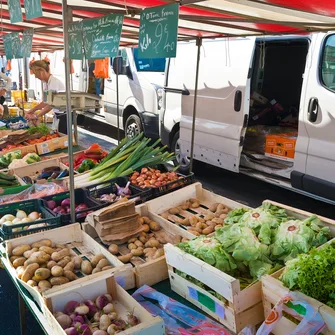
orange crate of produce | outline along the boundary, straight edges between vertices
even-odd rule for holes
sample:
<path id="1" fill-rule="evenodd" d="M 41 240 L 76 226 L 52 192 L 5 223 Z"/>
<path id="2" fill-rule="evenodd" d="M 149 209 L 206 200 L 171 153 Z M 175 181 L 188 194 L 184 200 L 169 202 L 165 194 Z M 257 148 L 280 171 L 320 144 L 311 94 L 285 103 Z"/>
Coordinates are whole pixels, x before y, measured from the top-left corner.
<path id="1" fill-rule="evenodd" d="M 274 158 L 287 161 L 292 161 L 294 160 L 296 140 L 297 138 L 297 133 L 285 133 L 283 134 L 271 135 L 267 135 L 266 138 L 265 151 L 265 155 Z"/>

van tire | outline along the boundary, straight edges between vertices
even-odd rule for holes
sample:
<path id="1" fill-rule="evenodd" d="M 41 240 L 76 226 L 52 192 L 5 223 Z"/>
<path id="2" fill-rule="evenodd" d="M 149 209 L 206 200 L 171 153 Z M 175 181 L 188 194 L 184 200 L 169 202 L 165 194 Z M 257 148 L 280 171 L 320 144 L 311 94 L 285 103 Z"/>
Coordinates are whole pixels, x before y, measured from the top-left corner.
<path id="1" fill-rule="evenodd" d="M 142 123 L 138 115 L 132 114 L 127 118 L 125 125 L 125 136 L 129 137 L 133 137 L 137 135 L 138 133 L 143 132 L 143 128 Z"/>
<path id="2" fill-rule="evenodd" d="M 185 159 L 182 160 L 184 161 L 180 163 L 179 154 L 180 156 L 180 148 L 179 141 L 180 133 L 178 130 L 173 137 L 171 144 L 171 151 L 176 153 L 177 157 L 174 161 L 173 160 L 175 166 L 176 166 L 180 165 L 179 170 L 182 174 L 188 174 L 190 171 L 190 161 L 188 157 Z"/>

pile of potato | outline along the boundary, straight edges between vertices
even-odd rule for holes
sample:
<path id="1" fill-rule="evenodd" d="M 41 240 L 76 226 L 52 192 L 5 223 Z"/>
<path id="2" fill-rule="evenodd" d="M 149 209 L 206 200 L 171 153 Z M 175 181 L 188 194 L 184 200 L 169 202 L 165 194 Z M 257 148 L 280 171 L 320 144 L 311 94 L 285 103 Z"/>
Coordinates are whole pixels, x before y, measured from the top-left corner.
<path id="1" fill-rule="evenodd" d="M 172 236 L 166 233 L 160 226 L 157 222 L 151 220 L 150 218 L 144 216 L 139 218 L 140 223 L 144 229 L 137 237 L 133 237 L 128 241 L 127 246 L 130 252 L 125 255 L 118 256 L 118 258 L 121 262 L 126 263 L 130 262 L 133 256 L 144 257 L 146 261 L 154 260 L 164 255 L 163 245 L 167 243 L 178 244 L 181 240 L 181 236 Z M 119 247 L 115 244 L 111 244 L 108 250 L 114 255 L 119 255 Z"/>
<path id="2" fill-rule="evenodd" d="M 75 273 L 79 271 L 86 275 L 106 270 L 112 268 L 108 260 L 102 255 L 97 255 L 93 257 L 91 261 L 84 260 L 79 256 L 71 254 L 71 250 L 64 245 L 60 244 L 53 244 L 49 238 L 30 244 L 26 244 L 15 247 L 10 254 L 10 260 L 17 273 L 18 278 L 22 280 L 40 292 L 43 292 L 57 285 L 62 285 L 78 278 Z"/>
<path id="3" fill-rule="evenodd" d="M 175 215 L 183 213 L 181 212 L 190 209 L 195 209 L 200 207 L 200 203 L 196 198 L 188 200 L 180 206 L 171 208 L 166 212 L 161 214 L 162 217 L 173 222 L 180 225 L 187 226 L 187 230 L 192 234 L 196 236 L 212 234 L 216 230 L 224 226 L 224 220 L 227 216 L 227 213 L 232 210 L 223 204 L 221 203 L 215 203 L 209 206 L 208 210 L 204 209 L 202 211 L 202 215 L 195 215 L 182 219 Z"/>

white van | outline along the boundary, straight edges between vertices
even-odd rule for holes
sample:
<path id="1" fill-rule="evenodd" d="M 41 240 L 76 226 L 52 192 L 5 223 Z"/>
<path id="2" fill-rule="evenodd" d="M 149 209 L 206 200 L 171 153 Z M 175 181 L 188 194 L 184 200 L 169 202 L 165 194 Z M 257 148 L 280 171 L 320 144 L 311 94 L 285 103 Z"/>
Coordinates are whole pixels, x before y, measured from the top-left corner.
<path id="1" fill-rule="evenodd" d="M 159 114 L 162 103 L 165 63 L 165 59 L 138 59 L 138 48 L 120 48 L 119 55 L 123 59 L 119 64 L 120 71 L 119 80 L 119 116 L 120 128 L 124 129 L 127 136 L 133 136 L 143 130 L 146 136 L 155 138 L 159 138 Z M 89 93 L 101 95 L 103 108 L 89 111 L 90 112 L 85 114 L 100 121 L 104 121 L 113 126 L 117 126 L 117 108 L 116 85 L 115 62 L 110 58 L 109 78 L 102 80 L 96 82 L 93 73 L 94 60 L 84 61 L 81 80 L 82 86 L 80 90 L 85 91 Z"/>
<path id="2" fill-rule="evenodd" d="M 335 201 L 335 35 L 328 33 L 314 33 L 310 35 L 277 37 L 253 37 L 210 40 L 203 40 L 199 72 L 194 159 L 232 171 L 246 173 L 257 178 L 329 201 Z M 160 131 L 163 142 L 180 154 L 180 162 L 186 169 L 191 149 L 191 141 L 197 48 L 194 41 L 178 44 L 177 57 L 169 61 L 166 68 L 165 90 L 160 121 Z"/>

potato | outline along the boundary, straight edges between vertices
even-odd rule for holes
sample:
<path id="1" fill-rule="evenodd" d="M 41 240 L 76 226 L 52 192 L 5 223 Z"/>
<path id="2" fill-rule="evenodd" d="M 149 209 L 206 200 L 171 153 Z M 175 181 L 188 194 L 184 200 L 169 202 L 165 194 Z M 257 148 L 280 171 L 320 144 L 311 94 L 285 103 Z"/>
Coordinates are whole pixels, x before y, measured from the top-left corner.
<path id="1" fill-rule="evenodd" d="M 35 275 L 30 279 L 38 283 L 39 281 L 38 277 L 36 277 Z"/>
<path id="2" fill-rule="evenodd" d="M 52 259 L 53 260 L 57 262 L 61 260 L 66 256 L 70 256 L 70 250 L 69 248 L 65 248 L 61 250 L 62 251 L 52 253 L 51 257 Z"/>
<path id="3" fill-rule="evenodd" d="M 139 247 L 141 248 L 136 249 L 132 249 L 131 252 L 134 256 L 142 256 L 143 254 L 143 248 Z"/>
<path id="4" fill-rule="evenodd" d="M 228 215 L 226 214 L 222 214 L 221 213 L 220 218 L 224 220 L 225 219 L 226 219 Z"/>
<path id="5" fill-rule="evenodd" d="M 188 239 L 184 237 L 183 237 L 181 241 L 182 243 L 187 242 L 190 240 Z"/>
<path id="6" fill-rule="evenodd" d="M 217 224 L 223 224 L 224 220 L 223 222 L 223 219 L 217 218 L 218 217 L 214 218 L 213 217 L 212 222 L 213 222 Z"/>
<path id="7" fill-rule="evenodd" d="M 57 265 L 62 266 L 60 267 L 64 267 L 71 261 L 71 257 L 69 256 L 65 256 L 63 259 L 58 262 L 57 261 Z"/>
<path id="8" fill-rule="evenodd" d="M 169 209 L 168 212 L 173 215 L 178 214 L 180 213 L 180 209 L 177 207 L 176 207 Z"/>
<path id="9" fill-rule="evenodd" d="M 77 279 L 77 276 L 71 271 L 64 271 L 64 277 L 66 277 L 69 281 L 73 281 Z"/>
<path id="10" fill-rule="evenodd" d="M 102 271 L 102 269 L 98 267 L 97 267 L 93 269 L 92 274 L 97 273 Z"/>
<path id="11" fill-rule="evenodd" d="M 52 254 L 55 250 L 53 248 L 45 246 L 43 246 L 39 248 L 40 251 L 44 251 L 46 253 L 50 255 L 52 255 Z"/>
<path id="12" fill-rule="evenodd" d="M 150 230 L 155 231 L 157 231 L 161 229 L 160 225 L 154 221 L 151 221 L 149 224 Z"/>
<path id="13" fill-rule="evenodd" d="M 51 271 L 48 269 L 42 268 L 40 268 L 36 270 L 34 274 L 37 279 L 38 277 L 38 281 L 45 280 L 49 278 L 51 274 Z"/>
<path id="14" fill-rule="evenodd" d="M 58 264 L 54 261 L 52 260 L 47 263 L 47 268 L 50 269 L 54 266 Z"/>
<path id="15" fill-rule="evenodd" d="M 193 216 L 189 218 L 189 223 L 190 221 L 191 226 L 195 226 L 198 222 L 198 218 L 195 216 Z"/>
<path id="16" fill-rule="evenodd" d="M 216 209 L 216 212 L 219 211 L 223 210 L 225 207 L 222 203 L 219 203 Z"/>
<path id="17" fill-rule="evenodd" d="M 103 259 L 101 259 L 97 265 L 99 268 L 103 268 L 103 267 L 111 265 L 110 264 L 110 262 L 105 258 Z"/>
<path id="18" fill-rule="evenodd" d="M 39 268 L 39 264 L 37 263 L 32 263 L 34 264 L 30 264 L 27 266 L 22 274 L 21 279 L 22 280 L 25 282 L 26 282 L 32 278 L 34 274 L 35 271 Z"/>
<path id="19" fill-rule="evenodd" d="M 151 220 L 151 219 L 145 216 L 143 216 L 142 219 L 144 220 L 144 224 L 149 224 Z"/>
<path id="20" fill-rule="evenodd" d="M 55 265 L 55 266 L 51 268 L 51 275 L 55 277 L 58 277 L 63 276 L 63 272 L 64 272 L 63 268 L 58 265 Z"/>
<path id="21" fill-rule="evenodd" d="M 165 213 L 160 214 L 164 219 L 168 220 L 169 218 L 169 213 L 167 212 L 163 212 Z"/>
<path id="22" fill-rule="evenodd" d="M 137 247 L 134 243 L 130 243 L 129 245 L 128 243 L 128 248 L 129 250 L 136 249 L 137 249 Z"/>
<path id="23" fill-rule="evenodd" d="M 213 219 L 215 216 L 212 214 L 207 214 L 204 216 L 204 220 L 207 221 L 209 221 Z"/>
<path id="24" fill-rule="evenodd" d="M 207 224 L 199 222 L 198 222 L 195 227 L 195 231 L 196 230 L 200 232 L 200 230 L 207 228 Z"/>
<path id="25" fill-rule="evenodd" d="M 37 283 L 33 280 L 29 280 L 28 279 L 27 284 L 32 287 L 37 286 Z"/>
<path id="26" fill-rule="evenodd" d="M 69 279 L 65 277 L 61 276 L 62 277 L 52 277 L 50 280 L 50 284 L 53 286 L 57 285 L 61 285 L 65 284 L 69 282 Z"/>
<path id="27" fill-rule="evenodd" d="M 223 227 L 222 225 L 216 225 L 214 228 L 215 231 Z"/>
<path id="28" fill-rule="evenodd" d="M 42 251 L 39 251 L 35 252 L 26 260 L 25 265 L 27 265 L 35 263 L 41 264 L 46 263 L 50 260 L 50 255 L 49 255 Z"/>
<path id="29" fill-rule="evenodd" d="M 43 288 L 49 288 L 47 289 L 51 288 L 51 285 L 49 281 L 45 280 L 41 280 L 38 284 L 38 287 L 42 289 Z"/>
<path id="30" fill-rule="evenodd" d="M 147 224 L 143 224 L 142 227 L 144 232 L 149 232 L 150 230 L 150 226 Z"/>
<path id="31" fill-rule="evenodd" d="M 72 261 L 74 264 L 75 269 L 79 269 L 81 268 L 82 258 L 80 256 L 76 256 L 72 258 Z"/>
<path id="32" fill-rule="evenodd" d="M 146 242 L 145 246 L 146 248 L 151 247 L 156 247 L 156 248 L 160 246 L 160 245 L 159 241 L 153 238 L 152 238 L 147 242 Z"/>
<path id="33" fill-rule="evenodd" d="M 84 274 L 88 275 L 91 274 L 93 269 L 91 263 L 89 261 L 85 260 L 81 263 L 81 270 Z"/>
<path id="34" fill-rule="evenodd" d="M 118 256 L 118 259 L 123 263 L 128 263 L 131 259 L 133 256 L 133 254 L 131 253 L 128 254 L 120 256 Z"/>
<path id="35" fill-rule="evenodd" d="M 144 254 L 147 254 L 148 252 L 155 251 L 158 249 L 156 248 L 146 248 L 143 250 Z"/>
<path id="36" fill-rule="evenodd" d="M 143 243 L 140 241 L 138 240 L 133 243 L 138 247 L 143 247 Z"/>
<path id="37" fill-rule="evenodd" d="M 12 250 L 12 255 L 15 256 L 21 256 L 23 255 L 25 251 L 27 251 L 31 249 L 30 245 L 26 244 L 23 244 L 25 245 L 21 245 L 16 247 Z"/>
<path id="38" fill-rule="evenodd" d="M 220 210 L 220 211 L 215 212 L 215 217 L 218 218 L 223 214 L 225 214 L 225 211 L 224 210 Z"/>
<path id="39" fill-rule="evenodd" d="M 142 225 L 144 224 L 144 220 L 141 216 L 138 220 L 138 222 L 141 226 Z"/>
<path id="40" fill-rule="evenodd" d="M 192 208 L 196 208 L 200 207 L 200 203 L 198 201 L 194 201 L 191 205 Z"/>
<path id="41" fill-rule="evenodd" d="M 181 205 L 181 208 L 182 210 L 186 210 L 190 208 L 191 207 L 191 203 L 189 200 L 187 201 Z"/>
<path id="42" fill-rule="evenodd" d="M 215 203 L 211 205 L 210 205 L 208 209 L 212 212 L 215 213 L 217 209 L 217 208 L 219 205 L 219 203 Z"/>
<path id="43" fill-rule="evenodd" d="M 153 255 L 155 255 L 155 254 L 157 250 L 152 250 L 150 251 L 145 254 L 146 260 L 152 259 Z"/>
<path id="44" fill-rule="evenodd" d="M 143 236 L 140 236 L 139 239 L 140 243 L 141 241 L 143 245 L 144 244 L 147 242 L 147 238 Z"/>
<path id="45" fill-rule="evenodd" d="M 25 267 L 23 266 L 19 266 L 16 270 L 17 275 L 20 280 L 22 277 L 23 272 L 25 271 Z"/>
<path id="46" fill-rule="evenodd" d="M 100 260 L 104 259 L 106 257 L 102 254 L 97 254 L 99 255 L 96 255 L 92 258 L 91 263 L 92 266 L 95 267 L 96 267 Z"/>
<path id="47" fill-rule="evenodd" d="M 33 253 L 38 251 L 40 249 L 36 248 L 33 248 L 24 252 L 23 256 L 28 259 Z"/>
<path id="48" fill-rule="evenodd" d="M 129 241 L 128 239 L 128 244 L 134 243 L 137 239 L 138 238 L 135 237 L 131 238 Z"/>
<path id="49" fill-rule="evenodd" d="M 52 241 L 48 239 L 43 239 L 45 240 L 41 240 L 32 244 L 31 247 L 34 248 L 39 248 L 43 246 L 51 247 L 52 245 Z"/>
<path id="50" fill-rule="evenodd" d="M 65 249 L 66 247 L 66 245 L 57 243 L 55 244 L 55 248 L 61 249 Z"/>
<path id="51" fill-rule="evenodd" d="M 192 234 L 192 235 L 199 236 L 200 236 L 200 233 L 194 230 L 194 228 L 190 229 L 188 229 L 188 232 Z"/>
<path id="52" fill-rule="evenodd" d="M 46 268 L 47 270 L 47 263 L 42 263 L 41 265 L 40 263 L 40 268 Z"/>
<path id="53" fill-rule="evenodd" d="M 106 266 L 102 268 L 102 271 L 108 270 L 113 268 L 113 266 L 111 265 L 107 266 Z"/>
<path id="54" fill-rule="evenodd" d="M 113 253 L 111 254 L 115 255 L 119 253 L 118 247 L 119 246 L 115 244 L 111 244 L 108 249 L 110 253 Z"/>
<path id="55" fill-rule="evenodd" d="M 21 256 L 11 256 L 10 258 L 10 262 L 13 263 L 16 259 L 21 258 L 23 257 Z"/>
<path id="56" fill-rule="evenodd" d="M 161 248 L 159 249 L 158 249 L 152 257 L 154 259 L 156 259 L 160 257 L 164 256 L 164 250 L 165 249 Z"/>
<path id="57" fill-rule="evenodd" d="M 180 223 L 182 225 L 186 226 L 190 226 L 191 224 L 189 218 L 184 218 L 186 219 L 182 219 Z"/>
<path id="58" fill-rule="evenodd" d="M 214 230 L 213 227 L 208 227 L 204 229 L 203 228 L 202 234 L 207 235 L 213 233 Z"/>
<path id="59" fill-rule="evenodd" d="M 21 257 L 16 259 L 13 261 L 13 265 L 15 269 L 16 268 L 20 266 L 24 265 L 24 264 L 26 260 L 26 258 L 25 257 Z"/>
<path id="60" fill-rule="evenodd" d="M 65 267 L 64 266 L 64 271 L 73 271 L 75 267 L 74 263 L 72 261 L 68 263 L 67 263 Z"/>

